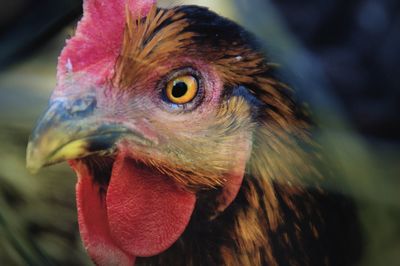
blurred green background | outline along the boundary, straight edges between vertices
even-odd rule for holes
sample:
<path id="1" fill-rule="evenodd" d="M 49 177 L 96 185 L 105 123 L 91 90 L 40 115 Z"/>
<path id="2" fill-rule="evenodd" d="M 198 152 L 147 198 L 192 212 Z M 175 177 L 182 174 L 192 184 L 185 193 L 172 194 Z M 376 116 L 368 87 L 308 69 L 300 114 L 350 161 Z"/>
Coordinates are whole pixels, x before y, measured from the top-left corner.
<path id="1" fill-rule="evenodd" d="M 366 244 L 363 259 L 360 265 L 374 265 L 393 266 L 400 265 L 400 148 L 399 96 L 400 92 L 400 7 L 396 1 L 312 1 L 270 1 L 266 0 L 172 1 L 158 1 L 161 6 L 190 3 L 206 6 L 241 23 L 260 37 L 271 60 L 280 63 L 284 77 L 298 92 L 300 98 L 309 103 L 322 128 L 319 138 L 334 169 L 341 173 L 331 187 L 354 196 L 359 207 Z M 80 242 L 76 217 L 74 188 L 75 177 L 65 164 L 48 168 L 32 177 L 25 168 L 25 150 L 29 135 L 36 120 L 44 110 L 51 92 L 56 83 L 56 67 L 57 59 L 66 39 L 72 32 L 81 11 L 79 0 L 52 1 L 0 0 L 0 265 L 91 265 Z"/>

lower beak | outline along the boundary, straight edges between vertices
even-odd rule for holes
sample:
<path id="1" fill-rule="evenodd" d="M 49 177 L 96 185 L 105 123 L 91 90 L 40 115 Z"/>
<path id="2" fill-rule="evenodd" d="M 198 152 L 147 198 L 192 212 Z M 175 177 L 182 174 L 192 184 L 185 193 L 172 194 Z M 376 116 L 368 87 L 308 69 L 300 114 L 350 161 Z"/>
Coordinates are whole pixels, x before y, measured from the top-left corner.
<path id="1" fill-rule="evenodd" d="M 96 113 L 97 107 L 95 97 L 88 96 L 88 97 L 77 99 L 73 101 L 61 100 L 54 100 L 38 123 L 31 136 L 28 144 L 27 153 L 27 168 L 34 174 L 43 167 L 63 161 L 81 158 L 96 154 L 101 155 L 111 154 L 115 149 L 116 142 L 125 134 L 129 131 L 120 124 L 109 122 Z"/>

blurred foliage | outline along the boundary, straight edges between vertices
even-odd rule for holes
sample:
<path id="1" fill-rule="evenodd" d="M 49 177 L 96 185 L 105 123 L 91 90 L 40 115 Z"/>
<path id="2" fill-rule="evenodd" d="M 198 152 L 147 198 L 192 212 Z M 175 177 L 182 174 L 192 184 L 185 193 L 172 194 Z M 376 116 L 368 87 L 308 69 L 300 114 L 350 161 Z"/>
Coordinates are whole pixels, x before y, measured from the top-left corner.
<path id="1" fill-rule="evenodd" d="M 281 13 L 290 17 L 285 18 L 271 1 L 264 0 L 253 0 L 250 6 L 246 0 L 194 1 L 170 1 L 164 0 L 159 3 L 165 7 L 186 2 L 209 6 L 220 13 L 239 21 L 262 39 L 272 61 L 282 63 L 282 69 L 288 70 L 283 75 L 298 92 L 300 98 L 309 102 L 322 129 L 318 136 L 334 169 L 341 174 L 338 179 L 328 183 L 329 188 L 344 191 L 356 198 L 359 206 L 362 223 L 366 236 L 366 246 L 365 257 L 360 265 L 373 266 L 378 265 L 393 266 L 400 265 L 400 177 L 400 156 L 399 141 L 392 138 L 374 137 L 364 133 L 351 118 L 351 109 L 343 108 L 344 103 L 341 98 L 337 98 L 337 85 L 324 71 L 325 57 L 320 57 L 312 51 L 313 46 L 298 34 L 299 28 L 287 26 L 295 13 Z M 50 40 L 46 39 L 33 56 L 19 61 L 0 73 L 0 265 L 91 265 L 80 243 L 77 223 L 74 192 L 75 178 L 66 165 L 50 167 L 33 178 L 25 169 L 25 148 L 31 130 L 36 120 L 47 105 L 48 98 L 55 84 L 57 57 L 72 27 L 69 27 Z M 21 4 L 21 0 L 15 2 L 14 8 Z M 314 22 L 309 22 L 307 28 L 312 28 Z M 16 46 L 22 39 L 15 39 Z M 355 102 L 358 94 L 352 94 Z M 282 7 L 284 1 L 279 3 Z M 351 98 L 346 100 L 351 103 Z"/>
<path id="2" fill-rule="evenodd" d="M 15 65 L 0 74 L 0 236 L 0 265 L 82 265 L 89 264 L 88 259 L 82 247 L 78 232 L 74 192 L 75 178 L 71 172 L 65 165 L 52 167 L 36 176 L 29 175 L 25 167 L 25 154 L 28 137 L 36 120 L 47 105 L 47 100 L 55 84 L 55 68 L 58 54 L 67 35 L 66 31 L 42 48 L 38 54 L 20 64 Z"/>
<path id="3" fill-rule="evenodd" d="M 0 0 L 0 69 L 17 60 L 23 58 L 44 44 L 48 38 L 59 32 L 67 23 L 72 21 L 81 14 L 82 7 L 81 0 L 16 0 L 10 1 L 4 0 Z"/>

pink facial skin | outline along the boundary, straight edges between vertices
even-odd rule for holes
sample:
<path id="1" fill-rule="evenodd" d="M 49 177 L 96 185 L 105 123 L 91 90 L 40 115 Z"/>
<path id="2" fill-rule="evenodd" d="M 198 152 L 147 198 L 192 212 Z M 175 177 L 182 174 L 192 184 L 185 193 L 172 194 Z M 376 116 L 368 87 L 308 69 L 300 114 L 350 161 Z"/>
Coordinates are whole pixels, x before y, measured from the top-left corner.
<path id="1" fill-rule="evenodd" d="M 156 1 L 150 0 L 85 0 L 84 4 L 84 16 L 79 23 L 75 36 L 69 40 L 59 59 L 58 70 L 58 83 L 51 100 L 75 98 L 89 94 L 96 97 L 96 108 L 93 115 L 94 123 L 114 123 L 141 134 L 150 144 L 146 146 L 137 140 L 123 139 L 116 143 L 117 151 L 110 182 L 103 197 L 98 196 L 99 186 L 94 182 L 93 177 L 84 164 L 78 161 L 71 161 L 71 166 L 78 173 L 77 198 L 79 224 L 83 242 L 93 260 L 100 265 L 132 265 L 137 256 L 151 256 L 159 254 L 169 248 L 182 234 L 189 222 L 196 203 L 196 195 L 179 187 L 168 177 L 153 169 L 139 166 L 138 159 L 169 159 L 166 151 L 172 143 L 185 142 L 185 139 L 204 139 L 207 127 L 213 128 L 224 85 L 213 66 L 198 59 L 182 55 L 170 59 L 161 70 L 155 69 L 143 80 L 129 88 L 114 88 L 109 81 L 114 74 L 114 67 L 121 50 L 126 9 L 138 18 L 146 15 Z M 203 98 L 200 105 L 192 112 L 178 112 L 160 98 L 160 92 L 157 87 L 161 77 L 170 74 L 166 72 L 189 66 L 199 71 L 202 77 Z M 251 137 L 245 135 L 232 140 L 232 149 L 230 172 L 225 174 L 226 182 L 221 196 L 217 199 L 219 203 L 218 211 L 223 211 L 233 202 L 240 188 L 250 151 Z"/>

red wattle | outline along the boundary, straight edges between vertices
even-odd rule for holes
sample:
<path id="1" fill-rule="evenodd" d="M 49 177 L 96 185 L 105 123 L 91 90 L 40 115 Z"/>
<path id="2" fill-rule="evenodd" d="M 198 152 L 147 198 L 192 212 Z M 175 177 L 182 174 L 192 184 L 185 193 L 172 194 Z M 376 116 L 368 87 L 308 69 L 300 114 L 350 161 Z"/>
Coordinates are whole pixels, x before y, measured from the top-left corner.
<path id="1" fill-rule="evenodd" d="M 78 175 L 78 182 L 76 186 L 77 202 L 79 228 L 84 245 L 92 259 L 97 265 L 113 265 L 130 266 L 134 265 L 135 257 L 129 255 L 123 252 L 113 241 L 110 234 L 107 215 L 105 198 L 99 195 L 100 186 L 94 183 L 85 165 L 81 163 L 75 162 L 70 164 Z"/>
<path id="2" fill-rule="evenodd" d="M 108 189 L 106 201 L 107 207 L 108 221 L 111 234 L 116 243 L 127 253 L 136 256 L 154 256 L 164 251 L 172 245 L 181 235 L 189 222 L 191 216 L 194 209 L 196 198 L 194 194 L 182 190 L 177 187 L 171 179 L 157 172 L 144 167 L 140 167 L 134 160 L 120 154 L 117 158 L 114 164 L 110 183 Z"/>
<path id="3" fill-rule="evenodd" d="M 81 236 L 88 253 L 97 265 L 133 265 L 137 256 L 146 257 L 156 255 L 168 249 L 181 235 L 188 224 L 194 209 L 196 198 L 194 194 L 179 189 L 172 180 L 149 168 L 141 167 L 133 160 L 121 153 L 115 160 L 110 181 L 108 188 L 103 188 L 95 182 L 85 164 L 77 161 L 70 162 L 72 167 L 78 175 L 78 182 L 76 186 L 78 215 L 78 219 Z"/>

